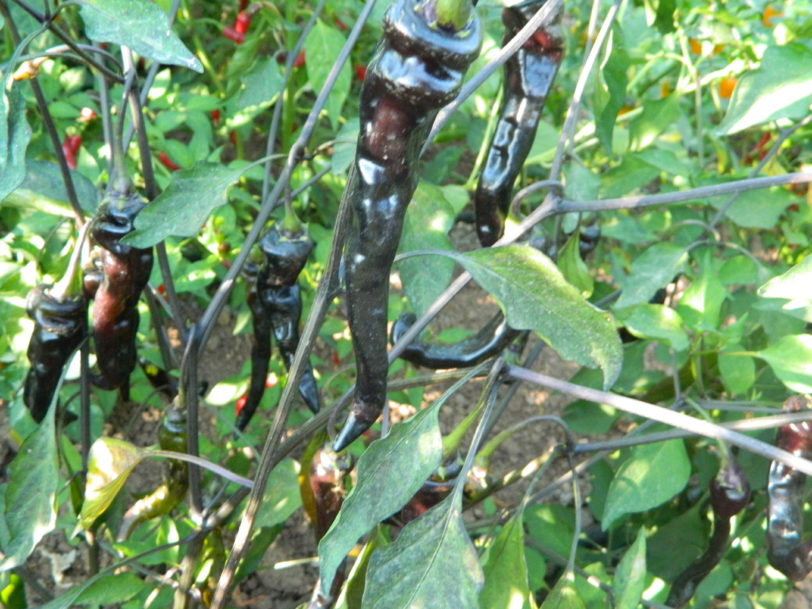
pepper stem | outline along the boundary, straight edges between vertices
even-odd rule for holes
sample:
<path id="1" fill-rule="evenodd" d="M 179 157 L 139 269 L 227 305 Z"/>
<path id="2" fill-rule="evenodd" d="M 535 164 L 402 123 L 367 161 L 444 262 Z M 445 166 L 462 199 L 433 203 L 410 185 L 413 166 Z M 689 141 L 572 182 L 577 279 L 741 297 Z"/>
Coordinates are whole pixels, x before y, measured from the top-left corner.
<path id="1" fill-rule="evenodd" d="M 285 213 L 282 222 L 283 231 L 288 234 L 295 235 L 300 235 L 303 231 L 303 225 L 295 211 L 290 197 L 286 197 L 285 202 Z"/>
<path id="2" fill-rule="evenodd" d="M 82 291 L 82 284 L 80 268 L 80 263 L 82 248 L 83 244 L 91 223 L 87 221 L 81 228 L 78 239 L 73 250 L 66 270 L 63 276 L 48 292 L 51 297 L 57 301 L 63 301 L 67 299 L 81 295 Z"/>
<path id="3" fill-rule="evenodd" d="M 438 27 L 449 31 L 456 32 L 464 29 L 469 22 L 473 9 L 474 3 L 470 0 L 427 0 L 424 6 L 423 10 L 426 17 L 432 24 Z"/>

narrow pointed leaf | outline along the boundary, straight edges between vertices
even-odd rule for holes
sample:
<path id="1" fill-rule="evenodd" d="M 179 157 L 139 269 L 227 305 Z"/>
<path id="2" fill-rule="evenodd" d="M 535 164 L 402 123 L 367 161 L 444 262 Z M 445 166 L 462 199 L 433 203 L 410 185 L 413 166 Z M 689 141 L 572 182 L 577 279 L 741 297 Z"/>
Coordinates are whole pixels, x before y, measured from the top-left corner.
<path id="1" fill-rule="evenodd" d="M 135 220 L 135 230 L 123 239 L 135 247 L 147 248 L 170 236 L 185 237 L 196 235 L 214 209 L 226 203 L 226 194 L 229 187 L 242 175 L 243 169 L 233 169 L 213 163 L 200 163 L 191 168 L 174 172 L 170 183 L 166 190 L 140 212 Z"/>
<path id="2" fill-rule="evenodd" d="M 802 393 L 812 393 L 812 335 L 807 334 L 788 335 L 766 349 L 755 353 L 758 357 L 766 361 L 776 375 L 789 389 Z"/>
<path id="3" fill-rule="evenodd" d="M 560 577 L 553 589 L 545 599 L 540 609 L 585 609 L 585 605 L 579 596 L 574 584 L 574 576 L 571 572 L 567 572 Z"/>
<path id="4" fill-rule="evenodd" d="M 528 582 L 528 570 L 525 558 L 523 521 L 521 513 L 508 521 L 502 528 L 488 551 L 484 568 L 485 583 L 479 595 L 480 609 L 523 609 L 530 594 Z"/>
<path id="5" fill-rule="evenodd" d="M 622 364 L 622 347 L 611 315 L 598 309 L 584 299 L 577 289 L 568 283 L 555 265 L 547 256 L 531 247 L 513 245 L 503 247 L 483 249 L 464 254 L 458 253 L 446 253 L 465 267 L 482 287 L 492 294 L 502 309 L 511 328 L 534 330 L 562 357 L 589 367 L 599 367 L 603 370 L 604 388 L 610 388 L 619 374 Z"/>
<path id="6" fill-rule="evenodd" d="M 483 582 L 483 575 L 476 552 L 465 529 L 461 513 L 461 500 L 456 492 L 404 528 L 395 542 L 373 553 L 368 570 L 366 586 L 361 609 L 476 609 L 478 605 L 478 594 Z"/>
<path id="7" fill-rule="evenodd" d="M 683 490 L 689 480 L 691 465 L 682 440 L 672 440 L 660 443 L 635 447 L 620 467 L 610 485 L 607 495 L 602 524 L 604 530 L 608 530 L 614 521 L 626 514 L 644 512 L 664 503 Z"/>
<path id="8" fill-rule="evenodd" d="M 594 281 L 590 274 L 588 268 L 582 259 L 579 251 L 580 243 L 579 230 L 571 235 L 562 249 L 557 260 L 557 265 L 559 269 L 568 282 L 577 288 L 586 299 L 591 295 L 594 288 Z"/>
<path id="9" fill-rule="evenodd" d="M 0 202 L 23 182 L 26 174 L 25 159 L 25 153 L 31 138 L 32 132 L 25 116 L 25 101 L 18 87 L 13 87 L 9 90 L 0 89 Z"/>
<path id="10" fill-rule="evenodd" d="M 357 484 L 348 495 L 331 527 L 319 543 L 320 571 L 324 589 L 329 591 L 336 571 L 346 555 L 360 538 L 379 522 L 400 509 L 415 493 L 440 464 L 442 453 L 442 440 L 438 420 L 438 412 L 441 399 L 436 404 L 418 413 L 407 421 L 395 425 L 387 436 L 371 444 L 359 459 L 357 470 Z"/>
<path id="11" fill-rule="evenodd" d="M 80 526 L 86 529 L 90 527 L 97 518 L 105 512 L 125 483 L 129 475 L 137 464 L 145 458 L 148 452 L 125 441 L 114 438 L 101 437 L 91 447 L 89 454 L 88 471 L 84 500 L 80 516 Z"/>
<path id="12" fill-rule="evenodd" d="M 128 47 L 140 55 L 159 63 L 182 66 L 203 73 L 203 68 L 200 62 L 171 30 L 167 14 L 156 4 L 148 0 L 79 0 L 81 16 L 85 24 L 85 32 L 90 39 L 97 42 L 109 42 Z"/>
<path id="13" fill-rule="evenodd" d="M 634 543 L 626 552 L 620 562 L 615 572 L 614 581 L 615 609 L 636 609 L 645 589 L 647 569 L 646 564 L 646 543 L 645 530 L 641 528 Z"/>
<path id="14" fill-rule="evenodd" d="M 5 571 L 20 565 L 26 560 L 42 537 L 53 530 L 56 524 L 55 498 L 59 483 L 54 417 L 55 405 L 53 403 L 40 425 L 26 438 L 9 467 L 9 481 L 5 489 L 5 519 L 9 538 L 6 546 L 0 549 L 0 571 Z"/>

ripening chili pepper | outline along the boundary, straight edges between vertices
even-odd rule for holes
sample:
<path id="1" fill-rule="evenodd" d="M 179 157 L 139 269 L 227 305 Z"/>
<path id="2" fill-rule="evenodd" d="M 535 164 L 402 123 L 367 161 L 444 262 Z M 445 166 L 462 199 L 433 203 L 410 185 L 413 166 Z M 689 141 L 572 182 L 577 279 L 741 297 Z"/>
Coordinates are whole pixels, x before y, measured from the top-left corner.
<path id="1" fill-rule="evenodd" d="M 728 99 L 732 97 L 733 93 L 738 81 L 738 79 L 734 77 L 724 77 L 720 82 L 718 88 L 719 93 L 720 97 L 724 99 Z"/>
<path id="2" fill-rule="evenodd" d="M 804 579 L 812 567 L 812 549 L 809 542 L 802 542 L 803 526 L 803 498 L 806 475 L 778 461 L 773 461 L 769 470 L 767 490 L 769 500 L 768 509 L 767 546 L 769 563 L 792 580 L 797 581 Z M 808 459 L 812 454 L 812 422 L 801 422 L 782 426 L 777 432 L 776 447 L 786 450 L 794 455 Z M 808 409 L 810 405 L 808 399 L 802 396 L 792 396 L 784 403 L 783 410 L 787 412 L 796 412 Z"/>
<path id="3" fill-rule="evenodd" d="M 510 327 L 505 320 L 503 313 L 497 313 L 486 325 L 475 334 L 454 344 L 437 344 L 420 341 L 414 341 L 405 348 L 400 357 L 416 365 L 434 369 L 470 367 L 497 355 L 509 345 L 521 332 Z M 395 342 L 416 322 L 416 316 L 411 313 L 405 313 L 398 318 L 393 325 L 391 335 L 391 342 Z"/>
<path id="4" fill-rule="evenodd" d="M 306 62 L 306 58 L 304 49 L 297 55 L 292 64 L 294 68 L 299 68 L 303 66 Z"/>
<path id="5" fill-rule="evenodd" d="M 362 82 L 365 81 L 367 68 L 364 64 L 360 64 L 354 67 L 355 74 L 357 79 Z"/>
<path id="6" fill-rule="evenodd" d="M 182 168 L 175 163 L 168 157 L 167 153 L 162 151 L 158 154 L 158 159 L 165 167 L 171 171 L 177 171 Z"/>
<path id="7" fill-rule="evenodd" d="M 76 161 L 76 157 L 81 146 L 82 139 L 82 135 L 66 135 L 63 141 L 62 147 L 62 151 L 68 166 L 71 169 L 76 169 L 77 165 Z"/>
<path id="8" fill-rule="evenodd" d="M 162 475 L 163 481 L 153 492 L 141 498 L 132 505 L 123 516 L 118 535 L 118 541 L 125 541 L 138 524 L 168 513 L 183 500 L 188 488 L 188 469 L 186 463 L 175 459 L 167 459 L 164 464 Z M 186 452 L 187 442 L 187 429 L 185 409 L 172 406 L 166 411 L 158 431 L 158 444 L 161 450 L 180 452 Z"/>
<path id="9" fill-rule="evenodd" d="M 384 20 L 384 36 L 369 66 L 361 92 L 360 113 L 361 127 L 355 160 L 345 190 L 352 212 L 345 258 L 349 326 L 351 330 L 357 369 L 356 390 L 350 412 L 333 448 L 340 451 L 372 425 L 383 409 L 386 399 L 387 353 L 387 306 L 390 269 L 396 252 L 406 209 L 417 185 L 419 153 L 437 112 L 456 96 L 468 67 L 478 54 L 481 40 L 479 21 L 475 16 L 458 32 L 429 25 L 432 21 L 413 1 L 399 0 L 390 6 Z"/>
<path id="10" fill-rule="evenodd" d="M 125 398 L 128 391 L 128 379 L 136 364 L 136 335 L 139 321 L 138 300 L 149 278 L 153 263 L 152 248 L 140 249 L 121 242 L 121 238 L 132 231 L 135 217 L 145 205 L 138 194 L 111 189 L 97 210 L 90 229 L 92 238 L 101 248 L 101 261 L 104 277 L 95 294 L 93 312 L 93 333 L 96 356 L 101 375 L 93 380 L 96 384 L 105 389 L 120 388 Z"/>
<path id="11" fill-rule="evenodd" d="M 244 35 L 246 34 L 251 23 L 252 16 L 242 11 L 237 14 L 234 25 L 234 30 L 239 34 Z"/>
<path id="12" fill-rule="evenodd" d="M 244 41 L 244 33 L 237 32 L 235 28 L 229 26 L 225 26 L 222 31 L 222 35 L 238 44 L 242 44 Z"/>
<path id="13" fill-rule="evenodd" d="M 213 109 L 210 113 L 211 120 L 212 124 L 216 126 L 220 123 L 220 110 L 218 109 Z"/>
<path id="14" fill-rule="evenodd" d="M 730 534 L 730 519 L 746 507 L 750 498 L 750 488 L 743 470 L 733 458 L 729 457 L 726 464 L 721 468 L 709 485 L 711 506 L 713 510 L 713 533 L 706 552 L 693 562 L 676 578 L 668 596 L 667 605 L 676 608 L 684 606 L 694 594 L 698 585 L 720 562 L 726 550 Z"/>
<path id="15" fill-rule="evenodd" d="M 271 350 L 271 333 L 286 367 L 290 369 L 299 341 L 299 325 L 302 309 L 301 292 L 297 280 L 314 245 L 307 231 L 291 232 L 274 224 L 261 239 L 260 248 L 264 256 L 261 266 L 256 270 L 248 296 L 248 301 L 254 325 L 254 334 L 251 357 L 252 367 L 251 378 L 245 404 L 238 414 L 236 424 L 239 429 L 244 429 L 258 407 L 265 389 Z M 320 408 L 318 390 L 312 368 L 308 362 L 299 381 L 299 393 L 312 412 L 318 412 Z"/>
<path id="16" fill-rule="evenodd" d="M 534 141 L 542 110 L 563 57 L 563 44 L 560 25 L 562 11 L 558 10 L 549 23 L 538 30 L 536 34 L 504 64 L 504 99 L 500 115 L 477 187 L 474 199 L 477 232 L 482 246 L 490 246 L 501 237 L 514 183 Z M 503 10 L 502 17 L 506 32 L 504 43 L 510 40 L 544 4 L 545 0 L 531 0 Z"/>
<path id="17" fill-rule="evenodd" d="M 47 413 L 54 398 L 64 368 L 87 334 L 87 302 L 83 294 L 79 270 L 79 261 L 82 238 L 75 248 L 64 277 L 54 286 L 40 285 L 32 289 L 28 296 L 26 305 L 27 313 L 36 322 L 27 350 L 27 356 L 31 365 L 24 383 L 23 400 L 35 421 L 41 422 Z"/>

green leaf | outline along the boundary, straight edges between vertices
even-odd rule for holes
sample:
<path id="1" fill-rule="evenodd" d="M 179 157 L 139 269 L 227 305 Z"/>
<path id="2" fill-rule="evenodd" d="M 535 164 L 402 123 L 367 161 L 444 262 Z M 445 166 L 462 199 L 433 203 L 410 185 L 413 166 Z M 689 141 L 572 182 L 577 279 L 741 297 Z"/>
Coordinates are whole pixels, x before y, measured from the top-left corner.
<path id="1" fill-rule="evenodd" d="M 481 609 L 523 609 L 530 594 L 527 566 L 524 553 L 524 531 L 521 513 L 510 519 L 501 529 L 484 557 L 484 572 L 485 582 L 479 596 L 479 605 Z"/>
<path id="2" fill-rule="evenodd" d="M 779 342 L 754 354 L 760 358 L 766 361 L 776 375 L 789 389 L 802 393 L 812 393 L 812 335 L 808 334 L 783 336 Z"/>
<path id="3" fill-rule="evenodd" d="M 567 166 L 564 171 L 565 181 L 564 193 L 566 198 L 576 201 L 585 201 L 597 199 L 600 186 L 600 178 L 588 168 L 579 163 L 572 163 Z"/>
<path id="4" fill-rule="evenodd" d="M 631 334 L 640 338 L 666 341 L 675 351 L 685 351 L 689 345 L 687 334 L 683 328 L 683 320 L 676 311 L 663 305 L 646 303 L 638 305 L 617 314 Z"/>
<path id="5" fill-rule="evenodd" d="M 725 212 L 725 216 L 740 226 L 747 228 L 773 229 L 786 208 L 796 202 L 797 197 L 784 188 L 778 187 L 768 189 L 754 190 L 740 193 L 736 200 Z M 718 209 L 725 205 L 725 199 L 716 197 L 710 200 L 712 206 Z"/>
<path id="6" fill-rule="evenodd" d="M 325 83 L 335 61 L 336 55 L 346 42 L 344 35 L 336 28 L 327 25 L 319 19 L 308 36 L 304 46 L 305 50 L 307 76 L 314 93 L 318 94 Z M 328 98 L 325 108 L 334 129 L 338 129 L 342 106 L 349 92 L 351 83 L 351 70 L 349 64 L 345 62 L 341 69 Z"/>
<path id="7" fill-rule="evenodd" d="M 618 113 L 625 101 L 628 78 L 629 59 L 624 47 L 622 31 L 620 27 L 613 27 L 611 34 L 606 44 L 604 55 L 600 68 L 600 78 L 595 89 L 596 105 L 596 136 L 607 151 L 612 152 L 612 140 L 614 128 Z"/>
<path id="8" fill-rule="evenodd" d="M 59 167 L 56 163 L 26 159 L 26 176 L 18 188 L 9 198 L 21 195 L 31 208 L 51 214 L 64 216 L 73 217 L 73 211 L 69 203 L 67 194 Z M 71 176 L 80 206 L 86 212 L 90 214 L 94 213 L 99 201 L 98 191 L 90 180 L 75 170 L 70 170 Z"/>
<path id="9" fill-rule="evenodd" d="M 100 605 L 105 606 L 128 601 L 140 593 L 154 589 L 154 585 L 150 584 L 131 572 L 125 572 L 100 578 L 84 589 L 73 602 L 82 605 Z"/>
<path id="10" fill-rule="evenodd" d="M 333 154 L 331 159 L 332 169 L 332 173 L 336 175 L 345 173 L 352 163 L 354 159 L 359 131 L 359 121 L 358 117 L 354 117 L 346 122 L 341 128 L 336 137 L 333 147 Z"/>
<path id="11" fill-rule="evenodd" d="M 786 117 L 798 117 L 806 113 L 812 98 L 812 51 L 799 43 L 793 43 L 783 46 L 773 46 L 766 48 L 760 68 L 742 76 L 735 89 L 725 117 L 716 132 L 721 135 L 730 135 L 756 125 Z"/>
<path id="12" fill-rule="evenodd" d="M 42 423 L 24 440 L 8 469 L 8 483 L 5 488 L 5 520 L 9 538 L 7 544 L 0 549 L 0 572 L 22 565 L 41 539 L 55 528 L 57 515 L 55 501 L 59 481 L 54 419 L 57 399 L 56 395 Z"/>
<path id="13" fill-rule="evenodd" d="M 721 320 L 721 307 L 727 296 L 727 292 L 713 269 L 709 254 L 703 263 L 701 275 L 690 284 L 683 294 L 678 307 L 678 311 L 688 326 L 702 330 L 713 331 L 719 327 Z"/>
<path id="14" fill-rule="evenodd" d="M 201 73 L 204 71 L 202 65 L 171 30 L 167 15 L 158 5 L 148 0 L 78 0 L 80 5 L 80 14 L 85 24 L 85 34 L 92 40 L 98 42 L 108 42 L 129 47 L 135 52 L 158 63 L 174 65 L 188 68 Z"/>
<path id="15" fill-rule="evenodd" d="M 750 356 L 737 353 L 727 354 L 723 352 L 718 355 L 718 364 L 723 382 L 727 390 L 733 394 L 744 394 L 752 387 L 755 382 L 756 369 L 754 359 Z M 730 345 L 730 350 L 744 349 L 739 345 Z"/>
<path id="16" fill-rule="evenodd" d="M 26 119 L 25 113 L 26 109 L 24 98 L 18 87 L 13 87 L 9 90 L 0 89 L 0 201 L 2 201 L 22 183 L 26 175 L 25 158 L 25 153 L 31 139 L 32 131 Z"/>
<path id="17" fill-rule="evenodd" d="M 105 512 L 125 483 L 129 475 L 135 467 L 139 463 L 146 457 L 146 451 L 123 440 L 107 437 L 100 437 L 91 447 L 88 460 L 88 471 L 85 492 L 85 497 L 80 515 L 80 526 L 87 529 Z"/>
<path id="18" fill-rule="evenodd" d="M 559 579 L 542 604 L 540 609 L 586 609 L 586 608 L 577 591 L 574 584 L 574 574 L 570 571 L 566 571 Z"/>
<path id="19" fill-rule="evenodd" d="M 603 176 L 601 182 L 601 188 L 602 196 L 606 198 L 622 197 L 647 184 L 660 175 L 660 169 L 646 161 L 639 155 L 626 155 L 620 164 L 606 172 Z"/>
<path id="20" fill-rule="evenodd" d="M 594 281 L 587 266 L 582 259 L 580 253 L 580 236 L 579 231 L 575 231 L 568 239 L 559 254 L 557 265 L 562 274 L 568 282 L 578 289 L 583 297 L 587 298 L 591 295 L 594 288 Z"/>
<path id="21" fill-rule="evenodd" d="M 371 558 L 361 609 L 413 609 L 419 607 L 442 609 L 476 608 L 479 590 L 483 582 L 483 576 L 476 551 L 466 531 L 461 511 L 461 496 L 453 492 L 449 497 L 405 526 L 395 542 L 376 551 Z"/>
<path id="22" fill-rule="evenodd" d="M 812 254 L 808 256 L 784 273 L 769 280 L 760 287 L 757 292 L 760 297 L 768 299 L 780 299 L 784 301 L 780 309 L 789 315 L 802 319 L 808 323 L 812 323 L 812 285 Z"/>
<path id="23" fill-rule="evenodd" d="M 493 295 L 504 312 L 509 325 L 514 328 L 535 330 L 560 356 L 586 366 L 602 368 L 604 377 L 604 389 L 612 386 L 622 368 L 622 347 L 611 315 L 596 308 L 584 299 L 575 287 L 567 283 L 556 266 L 547 256 L 531 247 L 512 245 L 503 247 L 489 248 L 466 253 L 446 253 L 465 267 L 482 287 Z"/>
<path id="24" fill-rule="evenodd" d="M 646 562 L 646 540 L 644 528 L 640 528 L 635 541 L 623 556 L 614 574 L 614 581 L 615 609 L 636 609 L 646 587 L 646 577 L 647 573 Z"/>
<path id="25" fill-rule="evenodd" d="M 235 169 L 212 163 L 199 163 L 192 167 L 172 173 L 171 182 L 165 190 L 139 213 L 135 220 L 135 230 L 122 240 L 134 246 L 144 248 L 153 246 L 169 236 L 186 237 L 196 235 L 213 210 L 226 203 L 226 194 L 229 187 L 240 178 L 245 168 Z"/>
<path id="26" fill-rule="evenodd" d="M 632 449 L 629 456 L 620 467 L 611 483 L 607 496 L 602 528 L 607 531 L 617 519 L 626 514 L 644 512 L 664 503 L 683 490 L 689 479 L 691 466 L 682 440 L 672 440 L 660 443 L 639 446 Z"/>
<path id="27" fill-rule="evenodd" d="M 388 435 L 372 443 L 359 459 L 357 470 L 357 483 L 349 493 L 332 525 L 319 543 L 320 571 L 324 589 L 329 590 L 336 571 L 346 555 L 360 538 L 381 521 L 400 509 L 417 491 L 431 474 L 440 464 L 442 456 L 442 439 L 439 428 L 438 417 L 439 406 L 445 401 L 441 398 L 434 405 L 421 411 L 406 421 L 395 425 Z"/>
<path id="28" fill-rule="evenodd" d="M 685 248 L 668 243 L 657 243 L 644 250 L 633 262 L 628 275 L 622 283 L 623 292 L 613 308 L 621 309 L 629 306 L 648 302 L 658 290 L 672 281 L 677 274 L 681 272 L 688 259 L 688 255 Z"/>
<path id="29" fill-rule="evenodd" d="M 630 134 L 629 151 L 639 151 L 648 147 L 682 115 L 679 104 L 679 98 L 675 95 L 670 95 L 664 99 L 646 100 L 644 104 L 642 113 L 632 120 L 629 127 Z"/>
<path id="30" fill-rule="evenodd" d="M 301 505 L 301 498 L 297 479 L 299 467 L 296 461 L 292 459 L 284 459 L 275 467 L 270 474 L 260 509 L 257 515 L 255 524 L 257 528 L 274 526 L 285 522 Z"/>
<path id="31" fill-rule="evenodd" d="M 421 181 L 407 210 L 404 221 L 400 250 L 405 253 L 411 251 L 432 249 L 453 250 L 448 234 L 453 225 L 455 216 L 450 205 L 446 200 L 441 189 L 433 184 Z M 404 290 L 416 314 L 421 316 L 441 293 L 446 289 L 453 275 L 454 262 L 448 258 L 440 256 L 407 257 L 397 264 Z"/>
<path id="32" fill-rule="evenodd" d="M 229 128 L 236 128 L 248 124 L 263 111 L 272 105 L 283 88 L 284 82 L 279 65 L 274 56 L 269 56 L 257 60 L 255 64 L 245 73 L 240 78 L 241 88 L 233 98 L 231 112 L 227 124 Z"/>

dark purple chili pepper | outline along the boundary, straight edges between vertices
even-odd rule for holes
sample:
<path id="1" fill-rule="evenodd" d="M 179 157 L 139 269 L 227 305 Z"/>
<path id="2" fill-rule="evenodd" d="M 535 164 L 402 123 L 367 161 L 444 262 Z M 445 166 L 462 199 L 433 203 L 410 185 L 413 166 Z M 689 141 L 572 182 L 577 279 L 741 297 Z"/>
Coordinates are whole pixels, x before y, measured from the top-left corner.
<path id="1" fill-rule="evenodd" d="M 812 567 L 812 558 L 810 542 L 802 542 L 803 526 L 803 494 L 806 477 L 803 473 L 777 461 L 773 461 L 770 468 L 767 488 L 769 501 L 768 512 L 767 543 L 769 563 L 792 580 L 797 581 L 804 579 Z M 776 446 L 800 457 L 809 459 L 812 454 L 812 422 L 801 422 L 783 426 L 778 430 Z M 798 412 L 809 408 L 809 400 L 802 396 L 792 396 L 784 402 L 783 411 L 788 412 Z"/>
<path id="2" fill-rule="evenodd" d="M 100 258 L 104 277 L 95 294 L 93 312 L 93 330 L 96 355 L 101 375 L 93 381 L 105 390 L 119 388 L 125 398 L 128 391 L 128 379 L 136 364 L 136 335 L 139 321 L 138 300 L 149 278 L 153 263 L 152 249 L 140 249 L 121 242 L 122 238 L 133 230 L 133 221 L 145 204 L 136 193 L 111 190 L 97 211 L 91 227 L 91 237 L 102 249 Z"/>
<path id="3" fill-rule="evenodd" d="M 541 112 L 563 57 L 563 44 L 560 29 L 561 9 L 549 23 L 539 29 L 504 65 L 504 101 L 474 198 L 477 232 L 482 246 L 490 246 L 501 237 L 514 183 L 533 144 Z M 529 0 L 503 10 L 502 17 L 506 32 L 504 42 L 510 40 L 544 4 L 545 0 Z"/>
<path id="4" fill-rule="evenodd" d="M 384 36 L 367 70 L 361 93 L 360 112 L 361 127 L 356 154 L 344 195 L 351 206 L 352 217 L 345 254 L 348 314 L 357 366 L 356 390 L 349 415 L 334 445 L 340 451 L 372 425 L 386 403 L 388 293 L 390 269 L 397 249 L 405 213 L 417 184 L 419 153 L 437 112 L 456 96 L 468 67 L 478 54 L 481 40 L 479 22 L 475 15 L 459 30 L 434 27 L 424 13 L 424 6 L 411 0 L 398 0 L 389 7 L 384 20 Z"/>
<path id="5" fill-rule="evenodd" d="M 733 458 L 729 457 L 725 466 L 720 469 L 717 475 L 709 484 L 711 505 L 713 509 L 713 533 L 706 552 L 687 567 L 673 582 L 666 605 L 676 608 L 684 606 L 694 594 L 698 585 L 713 569 L 721 560 L 727 548 L 730 532 L 730 519 L 748 505 L 750 497 L 750 488 L 743 471 Z"/>
<path id="6" fill-rule="evenodd" d="M 412 341 L 399 356 L 413 364 L 434 369 L 458 368 L 474 366 L 483 361 L 498 354 L 508 346 L 521 332 L 510 327 L 505 320 L 503 313 L 498 313 L 477 333 L 457 343 L 448 345 L 429 343 L 421 341 Z M 417 319 L 413 313 L 405 313 L 398 318 L 393 325 L 391 335 L 391 342 L 396 342 Z"/>

